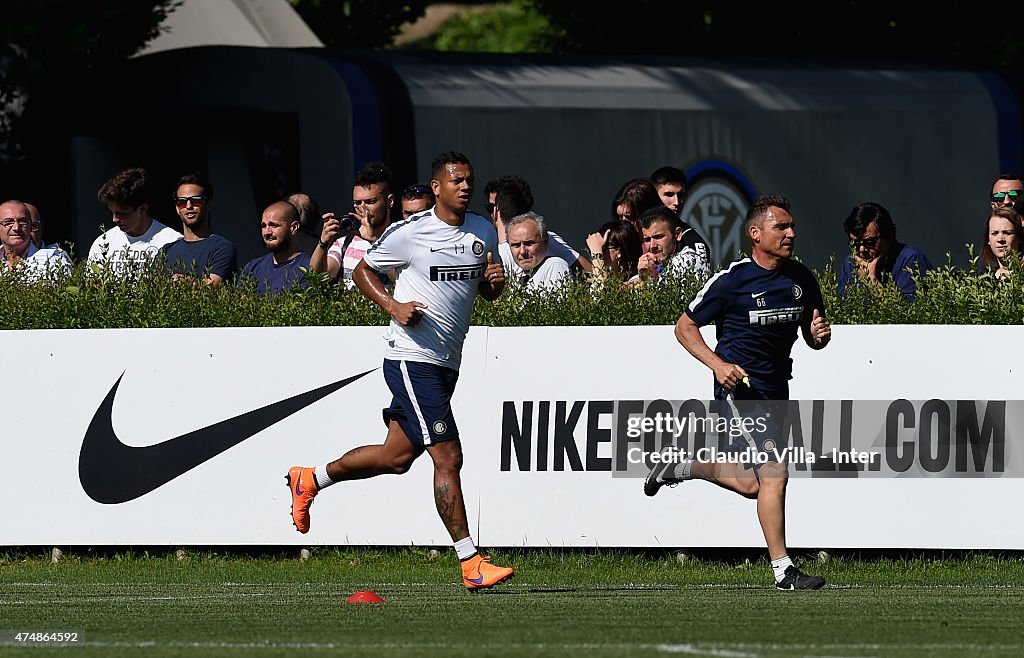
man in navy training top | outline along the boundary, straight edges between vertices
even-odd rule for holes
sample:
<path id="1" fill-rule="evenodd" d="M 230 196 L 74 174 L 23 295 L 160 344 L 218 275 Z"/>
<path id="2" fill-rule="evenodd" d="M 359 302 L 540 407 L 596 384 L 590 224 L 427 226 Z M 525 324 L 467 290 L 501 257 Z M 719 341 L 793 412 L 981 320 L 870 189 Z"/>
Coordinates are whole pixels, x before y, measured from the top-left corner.
<path id="1" fill-rule="evenodd" d="M 769 400 L 788 400 L 792 365 L 790 356 L 799 328 L 807 345 L 816 350 L 827 346 L 831 336 L 818 283 L 808 268 L 792 259 L 796 226 L 786 198 L 778 196 L 761 196 L 746 214 L 745 229 L 752 244 L 751 257 L 738 260 L 711 277 L 676 323 L 675 336 L 685 349 L 714 372 L 714 396 L 727 409 L 736 410 L 736 400 L 751 401 L 741 405 L 763 415 Z M 803 574 L 789 559 L 785 535 L 785 496 L 789 467 L 778 455 L 787 441 L 779 432 L 783 423 L 774 417 L 765 423 L 765 431 L 747 431 L 728 449 L 738 452 L 748 450 L 769 461 L 750 459 L 746 463 L 685 460 L 657 462 L 644 482 L 645 495 L 654 496 L 661 487 L 692 479 L 703 479 L 757 501 L 757 513 L 767 545 L 778 590 L 818 589 L 824 585 L 824 578 Z M 700 327 L 715 321 L 718 335 L 715 351 L 710 349 L 700 333 Z"/>
<path id="2" fill-rule="evenodd" d="M 304 288 L 308 287 L 308 281 L 304 275 L 310 264 L 310 254 L 303 249 L 299 242 L 301 231 L 301 223 L 298 209 L 290 201 L 278 201 L 268 206 L 262 214 L 260 226 L 263 242 L 269 253 L 250 261 L 244 266 L 240 279 L 253 278 L 257 283 L 257 292 L 261 294 L 274 293 L 291 290 L 297 286 Z"/>
<path id="3" fill-rule="evenodd" d="M 460 559 L 463 585 L 470 591 L 491 587 L 513 576 L 512 568 L 495 566 L 479 554 L 470 535 L 461 483 L 462 447 L 451 405 L 474 301 L 478 293 L 490 301 L 498 298 L 505 284 L 505 273 L 497 256 L 498 239 L 492 222 L 468 210 L 476 181 L 468 157 L 458 152 L 445 152 L 433 160 L 431 186 L 437 200 L 433 208 L 391 226 L 376 240 L 356 267 L 352 278 L 359 290 L 391 315 L 383 366 L 384 378 L 394 397 L 383 413 L 388 430 L 383 444 L 358 447 L 320 468 L 293 466 L 286 477 L 292 494 L 292 519 L 299 533 L 309 531 L 309 507 L 318 491 L 335 483 L 387 474 L 403 474 L 426 451 L 434 462 L 434 498 L 437 511 L 450 535 Z M 399 270 L 392 296 L 378 274 Z"/>

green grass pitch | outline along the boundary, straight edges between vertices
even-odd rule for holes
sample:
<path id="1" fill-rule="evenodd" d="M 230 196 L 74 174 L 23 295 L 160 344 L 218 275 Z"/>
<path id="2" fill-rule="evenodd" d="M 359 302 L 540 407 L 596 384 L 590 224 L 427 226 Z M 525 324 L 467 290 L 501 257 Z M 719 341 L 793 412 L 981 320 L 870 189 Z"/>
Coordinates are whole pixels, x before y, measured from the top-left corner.
<path id="1" fill-rule="evenodd" d="M 253 557 L 238 553 L 197 550 L 178 560 L 173 552 L 96 554 L 71 550 L 60 564 L 52 564 L 47 553 L 0 554 L 0 656 L 60 653 L 71 656 L 396 656 L 631 656 L 688 655 L 738 658 L 780 656 L 1019 656 L 1024 654 L 1024 559 L 1019 554 L 834 558 L 823 565 L 806 558 L 802 567 L 829 579 L 825 589 L 814 592 L 778 592 L 771 587 L 770 570 L 763 558 L 676 559 L 675 555 L 612 551 L 493 551 L 494 562 L 517 567 L 512 582 L 474 595 L 463 590 L 452 550 L 399 549 L 316 549 L 311 559 L 299 560 L 297 550 Z M 12 630 L 79 631 L 81 640 L 75 646 L 27 646 L 11 638 Z M 386 600 L 384 605 L 345 604 L 350 593 L 370 588 Z"/>

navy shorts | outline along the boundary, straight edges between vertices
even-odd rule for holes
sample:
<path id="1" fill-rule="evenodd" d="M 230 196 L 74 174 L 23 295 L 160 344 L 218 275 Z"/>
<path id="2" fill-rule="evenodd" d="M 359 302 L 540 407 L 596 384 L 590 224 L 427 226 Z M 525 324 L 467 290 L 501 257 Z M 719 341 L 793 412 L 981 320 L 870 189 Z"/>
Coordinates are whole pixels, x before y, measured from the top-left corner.
<path id="1" fill-rule="evenodd" d="M 386 425 L 392 420 L 396 421 L 414 445 L 423 447 L 460 438 L 451 407 L 451 400 L 459 375 L 458 371 L 434 364 L 409 361 L 397 361 L 385 359 L 383 369 L 385 380 L 393 395 L 391 405 L 383 410 L 383 418 Z"/>
<path id="2" fill-rule="evenodd" d="M 726 401 L 721 406 L 721 415 L 729 419 L 730 427 L 736 427 L 738 435 L 728 447 L 729 451 L 737 452 L 751 449 L 764 454 L 767 461 L 776 462 L 787 446 L 787 440 L 784 436 L 786 415 L 788 411 L 788 383 L 783 383 L 780 388 L 770 389 L 764 386 L 752 388 L 742 384 L 731 390 L 727 390 L 716 381 L 714 388 L 715 400 Z"/>

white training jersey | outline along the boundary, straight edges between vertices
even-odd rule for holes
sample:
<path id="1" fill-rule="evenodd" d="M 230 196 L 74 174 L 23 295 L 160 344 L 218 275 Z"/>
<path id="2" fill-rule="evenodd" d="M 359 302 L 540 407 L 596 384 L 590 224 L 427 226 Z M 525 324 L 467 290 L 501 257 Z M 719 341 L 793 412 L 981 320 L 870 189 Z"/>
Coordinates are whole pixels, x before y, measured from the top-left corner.
<path id="1" fill-rule="evenodd" d="M 154 219 L 146 232 L 139 236 L 130 236 L 116 226 L 106 231 L 92 243 L 87 260 L 97 263 L 109 262 L 114 270 L 120 272 L 126 267 L 130 267 L 132 263 L 139 264 L 146 264 L 153 261 L 161 247 L 183 238 L 182 234 Z"/>
<path id="2" fill-rule="evenodd" d="M 419 301 L 426 306 L 421 321 L 413 327 L 404 327 L 392 319 L 385 337 L 388 342 L 384 357 L 388 359 L 431 363 L 457 370 L 460 366 L 463 344 L 468 331 L 473 305 L 487 265 L 487 252 L 492 253 L 495 262 L 500 262 L 497 251 L 497 235 L 492 223 L 480 215 L 467 211 L 462 226 L 452 226 L 439 219 L 432 209 L 390 226 L 366 253 L 364 260 L 369 267 L 380 273 L 396 270 L 398 275 L 393 296 L 399 302 Z"/>

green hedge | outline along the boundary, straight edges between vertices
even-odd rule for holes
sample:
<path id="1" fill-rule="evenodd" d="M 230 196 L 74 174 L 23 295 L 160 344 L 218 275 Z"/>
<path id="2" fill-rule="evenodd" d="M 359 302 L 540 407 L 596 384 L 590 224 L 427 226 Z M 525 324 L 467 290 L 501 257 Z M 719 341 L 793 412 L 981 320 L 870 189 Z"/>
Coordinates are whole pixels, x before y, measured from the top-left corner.
<path id="1" fill-rule="evenodd" d="M 323 276 L 308 272 L 309 289 L 281 295 L 259 296 L 250 283 L 213 289 L 188 281 L 172 281 L 158 268 L 141 271 L 130 277 L 117 277 L 104 268 L 77 263 L 71 275 L 54 282 L 27 283 L 11 272 L 0 275 L 0 327 L 7 329 L 266 326 L 383 325 L 388 321 L 386 314 L 360 294 L 327 283 Z M 949 263 L 928 273 L 920 282 L 917 299 L 909 304 L 893 286 L 877 291 L 856 288 L 845 299 L 837 296 L 835 260 L 817 273 L 832 324 L 1020 324 L 1024 318 L 1024 275 L 1013 275 L 1008 282 L 997 282 L 989 275 L 975 275 L 973 266 L 956 267 Z M 509 286 L 496 304 L 478 298 L 471 323 L 488 326 L 672 325 L 703 282 L 686 278 L 627 290 L 611 282 L 595 289 L 583 280 L 556 292 L 536 295 Z"/>

